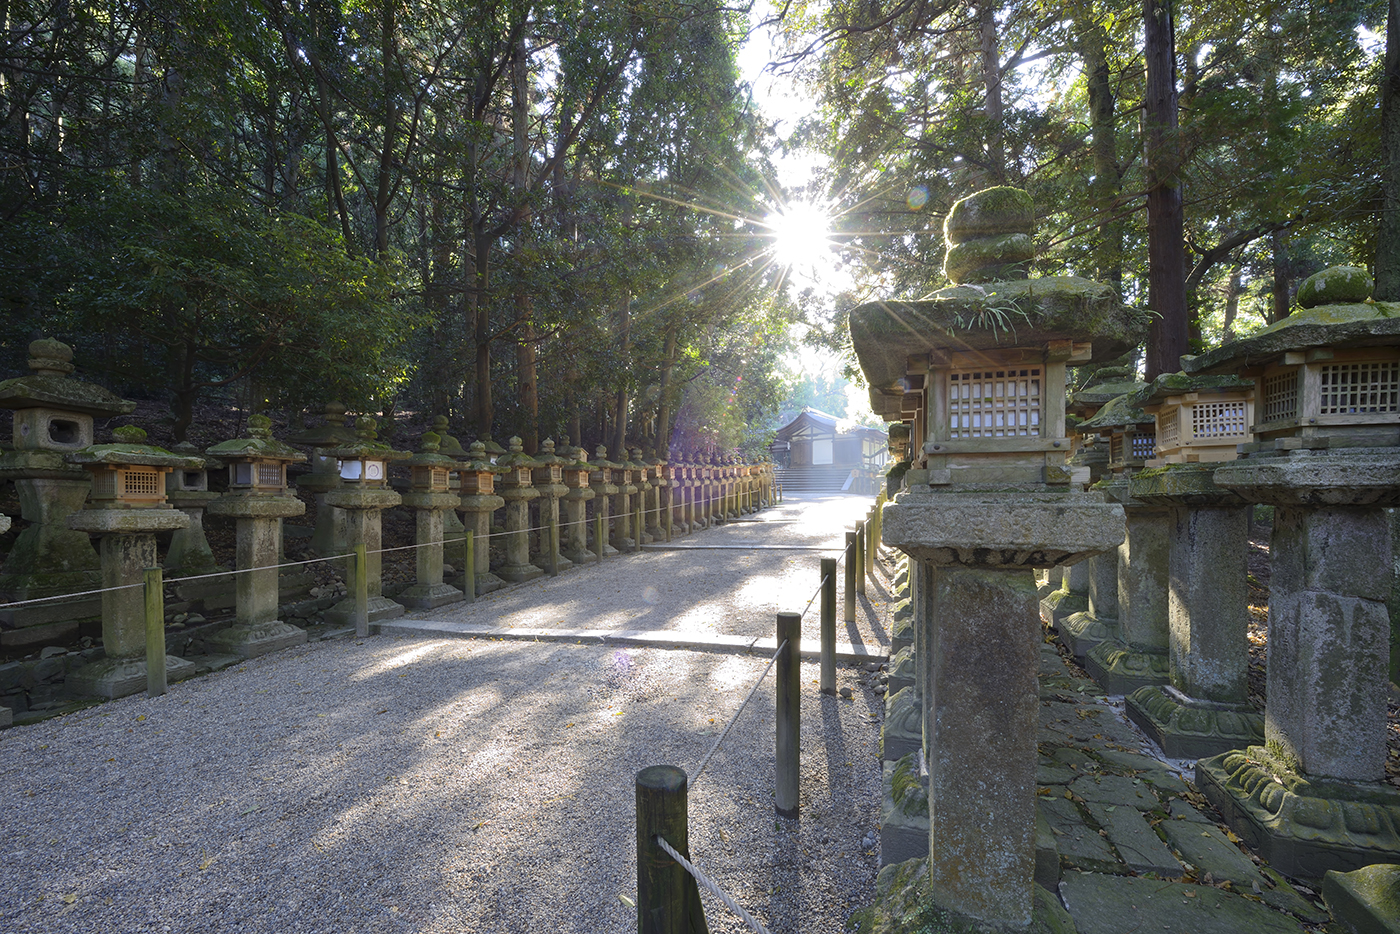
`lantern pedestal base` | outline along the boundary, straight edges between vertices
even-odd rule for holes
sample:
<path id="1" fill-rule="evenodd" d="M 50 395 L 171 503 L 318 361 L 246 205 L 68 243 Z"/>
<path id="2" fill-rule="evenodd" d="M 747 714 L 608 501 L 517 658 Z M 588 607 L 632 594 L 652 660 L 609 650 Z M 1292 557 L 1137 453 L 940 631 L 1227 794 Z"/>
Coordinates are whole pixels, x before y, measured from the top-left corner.
<path id="1" fill-rule="evenodd" d="M 147 666 L 145 657 L 137 658 L 104 658 L 69 672 L 65 681 L 65 688 L 76 695 L 92 695 L 113 699 L 145 691 L 147 687 Z M 187 660 L 167 655 L 165 660 L 168 683 L 192 678 L 196 673 L 196 666 Z"/>
<path id="2" fill-rule="evenodd" d="M 1087 611 L 1072 614 L 1059 623 L 1057 627 L 1060 639 L 1081 664 L 1088 653 L 1102 643 L 1116 638 L 1118 634 L 1117 618 L 1100 618 Z"/>
<path id="3" fill-rule="evenodd" d="M 1138 651 L 1120 641 L 1113 640 L 1100 643 L 1085 655 L 1085 669 L 1094 681 L 1109 695 L 1128 695 L 1143 687 L 1166 684 L 1170 682 L 1169 659 L 1166 653 Z"/>
<path id="4" fill-rule="evenodd" d="M 306 643 L 308 637 L 304 630 L 278 620 L 264 622 L 236 624 L 209 637 L 205 641 L 209 646 L 246 659 L 260 656 L 289 647 Z"/>
<path id="5" fill-rule="evenodd" d="M 1352 782 L 1314 778 L 1290 769 L 1262 747 L 1254 746 L 1245 751 L 1234 751 L 1197 762 L 1195 783 L 1221 812 L 1227 824 L 1275 869 L 1291 877 L 1318 879 L 1328 870 L 1349 871 L 1371 864 L 1400 862 L 1400 791 L 1382 782 Z"/>
<path id="6" fill-rule="evenodd" d="M 1247 704 L 1216 703 L 1189 697 L 1169 686 L 1148 686 L 1137 690 L 1127 697 L 1126 705 L 1128 717 L 1160 746 L 1168 757 L 1199 759 L 1260 744 L 1264 741 L 1263 717 Z"/>
<path id="7" fill-rule="evenodd" d="M 436 584 L 415 584 L 398 594 L 398 601 L 405 606 L 420 609 L 429 609 L 465 600 L 464 591 L 441 582 Z"/>
<path id="8" fill-rule="evenodd" d="M 572 568 L 574 563 L 571 559 L 561 553 L 558 559 L 557 566 L 557 570 L 562 571 Z M 533 559 L 532 564 L 548 573 L 548 559 L 546 555 L 542 555 Z"/>
<path id="9" fill-rule="evenodd" d="M 368 622 L 373 623 L 402 616 L 405 612 L 404 606 L 381 595 L 371 595 L 368 600 Z M 351 597 L 341 601 L 323 613 L 323 617 L 327 622 L 337 625 L 353 625 L 355 621 L 355 599 Z"/>
<path id="10" fill-rule="evenodd" d="M 497 568 L 496 572 L 499 577 L 507 581 L 515 583 L 522 583 L 543 576 L 545 572 L 530 563 L 507 565 Z"/>

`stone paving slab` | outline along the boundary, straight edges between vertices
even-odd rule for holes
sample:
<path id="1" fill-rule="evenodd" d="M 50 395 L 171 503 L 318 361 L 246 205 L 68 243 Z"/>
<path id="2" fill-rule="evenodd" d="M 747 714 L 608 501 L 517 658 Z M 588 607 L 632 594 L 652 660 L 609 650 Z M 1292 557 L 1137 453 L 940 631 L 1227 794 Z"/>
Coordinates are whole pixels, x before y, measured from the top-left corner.
<path id="1" fill-rule="evenodd" d="M 1111 872 L 1126 871 L 1111 849 L 1106 838 L 1089 826 L 1073 801 L 1064 798 L 1042 797 L 1038 802 L 1038 809 L 1045 819 L 1055 839 L 1055 844 L 1061 858 L 1072 865 L 1087 870 L 1099 872 Z"/>
<path id="2" fill-rule="evenodd" d="M 1151 873 L 1165 879 L 1180 879 L 1184 872 L 1183 868 L 1158 836 L 1153 828 L 1136 808 L 1090 803 L 1086 807 L 1090 815 L 1107 834 L 1108 839 L 1127 866 L 1139 874 Z"/>
<path id="3" fill-rule="evenodd" d="M 1259 902 L 1209 886 L 1136 877 L 1095 874 L 1071 871 L 1065 873 L 1059 885 L 1059 892 L 1080 934 L 1122 934 L 1130 930 L 1142 934 L 1297 934 L 1305 930 L 1298 921 L 1271 909 Z"/>

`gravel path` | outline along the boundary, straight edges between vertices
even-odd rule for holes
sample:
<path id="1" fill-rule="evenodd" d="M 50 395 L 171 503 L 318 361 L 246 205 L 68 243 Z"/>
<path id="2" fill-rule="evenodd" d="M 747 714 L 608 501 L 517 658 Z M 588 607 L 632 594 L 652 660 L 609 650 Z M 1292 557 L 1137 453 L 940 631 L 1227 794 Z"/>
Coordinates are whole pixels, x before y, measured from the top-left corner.
<path id="1" fill-rule="evenodd" d="M 258 931 L 606 932 L 635 930 L 635 866 L 634 775 L 647 764 L 672 763 L 693 771 L 767 662 L 767 658 L 659 649 L 621 650 L 592 645 L 383 637 L 304 645 L 176 686 L 164 698 L 131 697 L 0 734 L 0 804 L 5 872 L 0 873 L 0 930 L 33 932 Z M 692 853 L 700 866 L 774 932 L 834 931 L 873 894 L 879 798 L 878 732 L 883 703 L 844 668 L 838 682 L 855 690 L 853 703 L 816 693 L 817 665 L 804 665 L 801 819 L 776 821 L 772 808 L 773 690 L 768 679 L 690 795 Z M 788 595 L 816 588 L 816 554 L 698 551 L 646 553 L 491 596 L 462 613 L 527 614 L 528 594 L 565 586 L 583 614 L 626 614 L 627 628 L 685 628 L 710 620 L 722 632 L 771 631 L 776 607 L 798 609 Z M 783 524 L 739 524 L 679 539 L 681 544 L 789 537 L 805 526 L 807 510 L 789 502 Z M 857 632 L 869 644 L 881 642 L 883 599 L 874 588 Z M 746 930 L 722 905 L 705 893 L 706 913 L 714 933 Z M 603 579 L 631 567 L 642 588 Z M 704 615 L 677 618 L 673 610 L 704 606 Z M 841 507 L 813 502 L 816 513 Z"/>

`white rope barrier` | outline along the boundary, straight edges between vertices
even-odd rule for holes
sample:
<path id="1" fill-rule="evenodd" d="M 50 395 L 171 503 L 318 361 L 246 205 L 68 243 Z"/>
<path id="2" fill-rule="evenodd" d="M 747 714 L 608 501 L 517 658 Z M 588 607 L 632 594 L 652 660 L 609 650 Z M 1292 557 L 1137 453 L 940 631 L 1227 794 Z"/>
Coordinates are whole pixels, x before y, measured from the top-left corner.
<path id="1" fill-rule="evenodd" d="M 708 763 L 719 748 L 775 663 L 787 643 L 785 639 L 778 647 L 766 668 L 714 744 L 702 760 L 695 773 L 694 777 L 690 779 L 688 786 L 692 789 L 696 786 Z"/>
<path id="2" fill-rule="evenodd" d="M 695 879 L 697 883 L 713 894 L 746 923 L 755 934 L 768 934 L 767 929 L 747 911 L 739 905 L 689 861 L 666 842 L 660 835 L 652 838 L 660 847 L 678 863 Z"/>

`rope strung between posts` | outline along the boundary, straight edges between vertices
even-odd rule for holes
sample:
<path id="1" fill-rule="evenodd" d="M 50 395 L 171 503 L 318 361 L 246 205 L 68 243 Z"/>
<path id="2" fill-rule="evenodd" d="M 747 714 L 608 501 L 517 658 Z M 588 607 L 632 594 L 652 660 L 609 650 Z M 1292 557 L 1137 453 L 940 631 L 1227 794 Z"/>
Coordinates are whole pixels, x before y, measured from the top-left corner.
<path id="1" fill-rule="evenodd" d="M 743 702 L 723 731 L 699 765 L 694 776 L 689 782 L 689 786 L 692 790 L 698 783 L 701 776 L 708 763 L 723 742 L 769 672 L 787 644 L 786 640 L 778 647 L 763 673 L 756 682 Z"/>
<path id="2" fill-rule="evenodd" d="M 22 601 L 0 604 L 0 609 L 5 609 L 46 602 L 70 599 L 74 598 L 143 587 L 145 583 L 136 583 L 73 593 L 58 594 L 40 598 L 35 598 Z"/>
<path id="3" fill-rule="evenodd" d="M 661 848 L 677 862 L 703 887 L 713 894 L 745 922 L 755 934 L 769 934 L 765 927 L 710 880 L 704 874 L 666 842 L 659 834 L 652 838 Z"/>
<path id="4" fill-rule="evenodd" d="M 829 575 L 822 577 L 817 589 L 800 615 L 804 618 L 814 602 L 821 592 L 826 582 L 829 578 Z"/>

